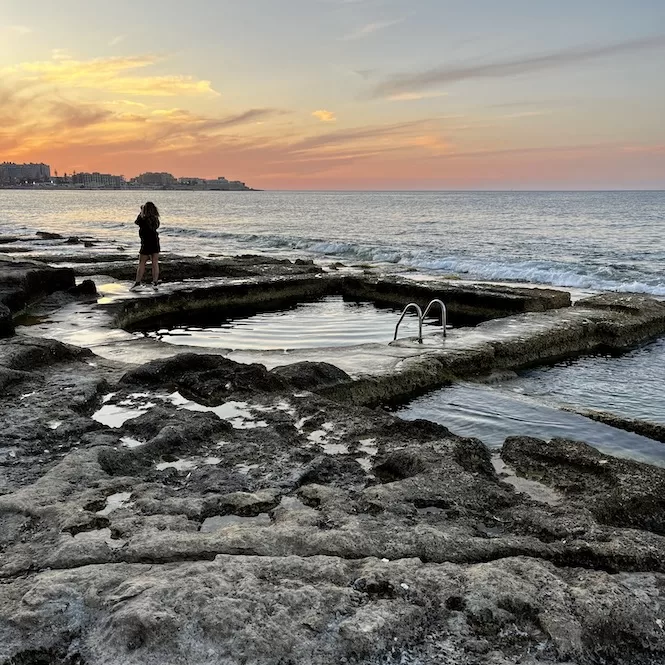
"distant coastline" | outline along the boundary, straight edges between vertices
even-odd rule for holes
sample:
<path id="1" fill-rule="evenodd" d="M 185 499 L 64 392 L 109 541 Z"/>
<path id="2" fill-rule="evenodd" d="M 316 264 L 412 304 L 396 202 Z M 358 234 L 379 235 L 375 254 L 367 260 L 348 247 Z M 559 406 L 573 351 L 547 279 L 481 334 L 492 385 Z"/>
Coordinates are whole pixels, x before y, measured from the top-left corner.
<path id="1" fill-rule="evenodd" d="M 144 191 L 212 191 L 229 192 L 252 191 L 265 191 L 246 186 L 230 189 L 191 185 L 154 186 L 144 185 L 137 186 L 111 187 L 100 185 L 73 185 L 69 184 L 65 185 L 46 183 L 37 183 L 28 185 L 0 185 L 0 190 L 25 190 L 32 191 L 36 190 L 45 191 Z"/>

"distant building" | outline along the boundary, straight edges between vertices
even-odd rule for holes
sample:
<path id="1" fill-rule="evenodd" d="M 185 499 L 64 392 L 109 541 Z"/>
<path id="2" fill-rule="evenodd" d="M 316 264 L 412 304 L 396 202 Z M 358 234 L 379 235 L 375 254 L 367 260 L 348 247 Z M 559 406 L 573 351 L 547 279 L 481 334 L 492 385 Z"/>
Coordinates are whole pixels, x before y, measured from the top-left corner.
<path id="1" fill-rule="evenodd" d="M 224 177 L 218 177 L 217 179 L 205 180 L 205 185 L 206 189 L 217 190 L 230 190 L 230 184 L 228 180 Z"/>
<path id="2" fill-rule="evenodd" d="M 0 184 L 5 185 L 11 185 L 50 182 L 51 177 L 50 172 L 50 167 L 42 163 L 29 163 L 19 164 L 11 162 L 0 163 Z"/>
<path id="3" fill-rule="evenodd" d="M 163 172 L 158 173 L 156 172 L 146 172 L 130 180 L 130 184 L 148 187 L 173 187 L 178 182 L 172 174 Z"/>
<path id="4" fill-rule="evenodd" d="M 207 179 L 195 177 L 182 177 L 177 180 L 177 186 L 192 189 L 223 191 L 236 190 L 243 190 L 247 189 L 246 184 L 239 181 L 230 181 L 226 178 L 222 176 L 213 179 Z"/>
<path id="5" fill-rule="evenodd" d="M 71 175 L 71 183 L 86 188 L 123 188 L 127 185 L 124 177 L 110 174 L 105 174 L 97 172 L 89 173 L 84 172 Z"/>
<path id="6" fill-rule="evenodd" d="M 178 185 L 186 187 L 204 188 L 206 183 L 205 179 L 197 177 L 182 177 L 177 180 Z"/>

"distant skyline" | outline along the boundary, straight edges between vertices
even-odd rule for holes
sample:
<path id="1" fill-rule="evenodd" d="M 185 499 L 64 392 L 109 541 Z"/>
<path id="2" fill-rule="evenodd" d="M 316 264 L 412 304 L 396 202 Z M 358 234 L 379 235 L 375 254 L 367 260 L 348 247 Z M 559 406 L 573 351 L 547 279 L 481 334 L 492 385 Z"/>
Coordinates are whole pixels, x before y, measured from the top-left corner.
<path id="1" fill-rule="evenodd" d="M 410 0 L 246 0 L 242 3 L 221 0 L 120 0 L 103 5 L 75 0 L 21 2 L 5 0 L 0 17 L 0 161 L 45 162 L 60 173 L 78 171 L 120 173 L 129 178 L 146 171 L 166 171 L 178 176 L 227 177 L 263 189 L 665 189 L 665 87 L 661 81 L 665 60 L 665 3 L 660 0 L 562 0 L 555 2 L 524 0 Z"/>

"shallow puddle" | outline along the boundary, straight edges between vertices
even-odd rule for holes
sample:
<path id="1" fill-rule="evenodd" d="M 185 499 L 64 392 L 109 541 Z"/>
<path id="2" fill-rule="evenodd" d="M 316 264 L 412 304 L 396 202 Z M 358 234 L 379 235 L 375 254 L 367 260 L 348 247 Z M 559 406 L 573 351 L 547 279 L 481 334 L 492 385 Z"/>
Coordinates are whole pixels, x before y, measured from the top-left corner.
<path id="1" fill-rule="evenodd" d="M 205 519 L 201 525 L 200 531 L 206 533 L 214 532 L 232 526 L 269 526 L 271 522 L 270 516 L 266 513 L 262 513 L 253 517 L 243 517 L 234 515 L 216 516 Z"/>
<path id="2" fill-rule="evenodd" d="M 516 491 L 526 494 L 535 501 L 552 505 L 558 505 L 564 499 L 560 494 L 545 484 L 525 478 L 516 475 L 515 471 L 504 462 L 498 454 L 492 455 L 492 464 L 501 481 L 509 484 L 514 487 Z"/>
<path id="3" fill-rule="evenodd" d="M 136 448 L 141 446 L 145 444 L 145 442 L 129 437 L 123 437 L 120 439 L 122 446 L 129 448 Z"/>
<path id="4" fill-rule="evenodd" d="M 92 419 L 102 424 L 112 428 L 119 428 L 127 421 L 141 416 L 148 412 L 156 404 L 153 402 L 148 402 L 138 406 L 128 406 L 133 403 L 129 400 L 125 400 L 117 404 L 105 404 L 96 412 L 92 415 Z"/>
<path id="5" fill-rule="evenodd" d="M 131 496 L 131 492 L 121 492 L 110 495 L 106 498 L 106 507 L 95 514 L 102 516 L 106 516 L 118 509 L 130 505 L 129 500 Z"/>
<path id="6" fill-rule="evenodd" d="M 199 404 L 182 396 L 178 391 L 162 398 L 175 406 L 189 410 L 201 412 L 210 412 L 214 413 L 223 419 L 229 421 L 235 429 L 249 429 L 267 427 L 268 423 L 255 417 L 251 410 L 260 410 L 260 408 L 250 407 L 247 402 L 230 401 L 218 406 L 210 407 Z"/>
<path id="7" fill-rule="evenodd" d="M 171 468 L 175 469 L 179 471 L 187 471 L 195 469 L 197 466 L 196 462 L 192 460 L 178 459 L 179 460 L 161 462 L 156 464 L 156 470 L 161 471 Z"/>
<path id="8" fill-rule="evenodd" d="M 348 454 L 349 450 L 347 444 L 337 443 L 322 443 L 321 446 L 326 454 L 331 455 L 337 455 Z"/>

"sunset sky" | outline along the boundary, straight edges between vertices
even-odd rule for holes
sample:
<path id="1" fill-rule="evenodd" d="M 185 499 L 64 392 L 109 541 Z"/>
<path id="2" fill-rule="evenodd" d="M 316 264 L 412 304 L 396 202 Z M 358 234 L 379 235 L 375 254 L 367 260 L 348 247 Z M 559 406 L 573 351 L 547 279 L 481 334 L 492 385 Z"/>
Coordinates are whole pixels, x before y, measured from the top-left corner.
<path id="1" fill-rule="evenodd" d="M 0 0 L 0 161 L 44 161 L 61 174 L 75 170 L 111 172 L 131 177 L 143 171 L 168 171 L 177 176 L 228 177 L 265 189 L 528 189 L 665 188 L 665 2 L 661 0 L 289 0 L 117 0 L 108 3 L 72 0 Z"/>

